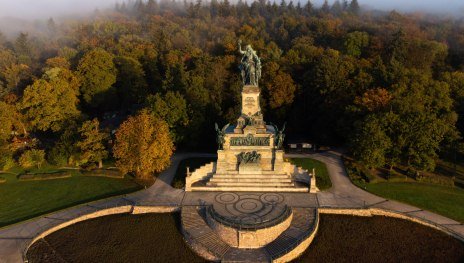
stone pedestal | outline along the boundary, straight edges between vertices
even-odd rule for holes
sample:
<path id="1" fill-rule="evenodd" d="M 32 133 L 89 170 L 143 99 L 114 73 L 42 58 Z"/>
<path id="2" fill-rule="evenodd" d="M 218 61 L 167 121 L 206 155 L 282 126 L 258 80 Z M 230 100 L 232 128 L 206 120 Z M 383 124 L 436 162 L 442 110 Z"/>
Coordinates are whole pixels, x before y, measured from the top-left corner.
<path id="1" fill-rule="evenodd" d="M 283 156 L 284 152 L 276 149 L 275 141 L 276 131 L 274 127 L 265 123 L 263 119 L 259 102 L 260 91 L 257 86 L 248 85 L 243 87 L 242 96 L 242 108 L 241 115 L 238 119 L 236 125 L 227 126 L 224 131 L 224 143 L 222 149 L 218 151 L 218 159 L 216 165 L 216 170 L 211 171 L 211 176 L 202 175 L 193 173 L 193 178 L 200 178 L 205 182 L 196 187 L 186 186 L 186 189 L 197 191 L 266 191 L 274 192 L 285 191 L 308 192 L 308 187 L 297 186 L 294 181 L 292 172 L 287 168 L 291 165 L 284 162 Z M 252 153 L 252 160 L 240 160 L 245 156 L 250 156 Z M 195 180 L 190 178 L 189 182 Z M 243 240 L 247 239 L 244 235 Z"/>

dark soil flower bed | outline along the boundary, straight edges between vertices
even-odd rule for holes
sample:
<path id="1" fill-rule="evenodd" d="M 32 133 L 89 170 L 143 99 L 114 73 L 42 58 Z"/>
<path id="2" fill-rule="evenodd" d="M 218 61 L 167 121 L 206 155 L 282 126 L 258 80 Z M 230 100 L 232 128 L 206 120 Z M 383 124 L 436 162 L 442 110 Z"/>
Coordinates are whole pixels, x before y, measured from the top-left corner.
<path id="1" fill-rule="evenodd" d="M 177 214 L 149 214 L 137 215 L 123 214 L 121 215 L 112 215 L 81 222 L 58 231 L 35 243 L 26 254 L 30 262 L 145 262 L 205 262 L 187 247 L 177 227 Z"/>
<path id="2" fill-rule="evenodd" d="M 178 228 L 178 214 L 156 214 L 134 215 L 126 214 L 107 216 L 79 223 L 56 232 L 35 243 L 29 250 L 27 254 L 29 262 L 188 262 L 202 262 L 203 260 L 193 253 L 186 245 Z M 296 262 L 462 262 L 464 258 L 464 243 L 441 232 L 425 226 L 404 220 L 377 216 L 373 217 L 360 217 L 337 215 L 321 215 L 319 232 L 310 247 Z"/>
<path id="3" fill-rule="evenodd" d="M 319 229 L 314 241 L 307 250 L 296 262 L 378 262 L 464 262 L 464 243 L 440 231 L 412 222 L 405 220 L 380 216 L 368 217 L 360 217 L 345 215 L 327 215 L 321 215 L 321 218 Z"/>

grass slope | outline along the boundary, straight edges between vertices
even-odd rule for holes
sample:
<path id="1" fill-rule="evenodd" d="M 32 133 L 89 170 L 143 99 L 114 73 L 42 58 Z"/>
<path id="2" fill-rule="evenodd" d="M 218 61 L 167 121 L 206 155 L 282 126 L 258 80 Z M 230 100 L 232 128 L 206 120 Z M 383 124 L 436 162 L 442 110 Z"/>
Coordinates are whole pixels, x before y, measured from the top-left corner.
<path id="1" fill-rule="evenodd" d="M 312 169 L 315 168 L 316 174 L 316 185 L 320 190 L 324 190 L 329 189 L 332 185 L 327 169 L 326 165 L 324 163 L 314 159 L 308 158 L 291 158 L 290 161 L 291 163 L 304 169 L 306 169 L 310 172 L 312 172 Z"/>
<path id="2" fill-rule="evenodd" d="M 420 208 L 434 212 L 464 223 L 464 190 L 456 187 L 450 187 L 438 185 L 410 182 L 412 183 L 399 183 L 381 182 L 383 183 L 365 184 L 365 189 L 372 193 L 385 198 L 395 200 L 419 207 Z"/>
<path id="3" fill-rule="evenodd" d="M 77 175 L 76 172 L 72 172 L 73 176 L 68 178 L 38 181 L 18 181 L 16 174 L 1 174 L 2 177 L 6 178 L 6 183 L 0 184 L 0 227 L 28 219 L 44 214 L 79 204 L 103 198 L 135 191 L 142 188 L 132 180 L 128 178 L 120 179 L 101 177 L 94 177 Z"/>

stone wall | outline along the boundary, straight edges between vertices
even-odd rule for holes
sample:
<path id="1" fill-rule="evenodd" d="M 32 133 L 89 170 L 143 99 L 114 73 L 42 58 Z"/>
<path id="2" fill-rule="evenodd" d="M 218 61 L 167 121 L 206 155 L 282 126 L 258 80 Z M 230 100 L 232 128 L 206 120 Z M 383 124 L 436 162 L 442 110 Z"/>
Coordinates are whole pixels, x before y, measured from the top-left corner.
<path id="1" fill-rule="evenodd" d="M 266 228 L 254 230 L 241 230 L 231 227 L 222 224 L 218 222 L 207 212 L 206 220 L 208 225 L 219 235 L 222 240 L 228 244 L 233 247 L 244 248 L 257 248 L 262 247 L 266 245 L 274 240 L 283 232 L 289 227 L 293 218 L 293 213 L 287 218 L 283 221 L 276 225 Z"/>
<path id="2" fill-rule="evenodd" d="M 70 220 L 55 226 L 46 230 L 34 237 L 28 245 L 24 252 L 25 255 L 28 249 L 36 242 L 41 239 L 59 230 L 80 222 L 104 216 L 118 214 L 130 213 L 134 214 L 155 213 L 169 213 L 179 211 L 181 207 L 165 206 L 135 206 L 128 205 L 124 206 L 120 206 L 101 210 L 83 215 Z"/>
<path id="3" fill-rule="evenodd" d="M 445 228 L 435 224 L 426 221 L 416 217 L 411 216 L 397 212 L 392 211 L 378 208 L 356 209 L 349 209 L 327 208 L 319 208 L 319 213 L 326 214 L 337 214 L 357 216 L 363 216 L 367 217 L 376 216 L 383 216 L 397 218 L 407 220 L 433 228 L 443 232 L 455 238 L 464 242 L 464 238 L 451 232 Z"/>

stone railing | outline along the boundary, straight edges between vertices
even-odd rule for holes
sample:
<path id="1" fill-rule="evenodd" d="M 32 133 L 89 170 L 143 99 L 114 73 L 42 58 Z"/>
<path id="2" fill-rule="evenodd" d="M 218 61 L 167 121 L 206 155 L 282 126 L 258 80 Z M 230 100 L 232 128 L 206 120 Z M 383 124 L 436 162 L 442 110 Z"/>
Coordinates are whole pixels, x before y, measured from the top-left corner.
<path id="1" fill-rule="evenodd" d="M 192 184 L 198 181 L 205 180 L 212 176 L 216 169 L 216 162 L 212 162 L 205 165 L 204 165 L 197 169 L 192 173 L 187 175 L 186 179 L 185 190 L 186 191 L 191 191 Z"/>

